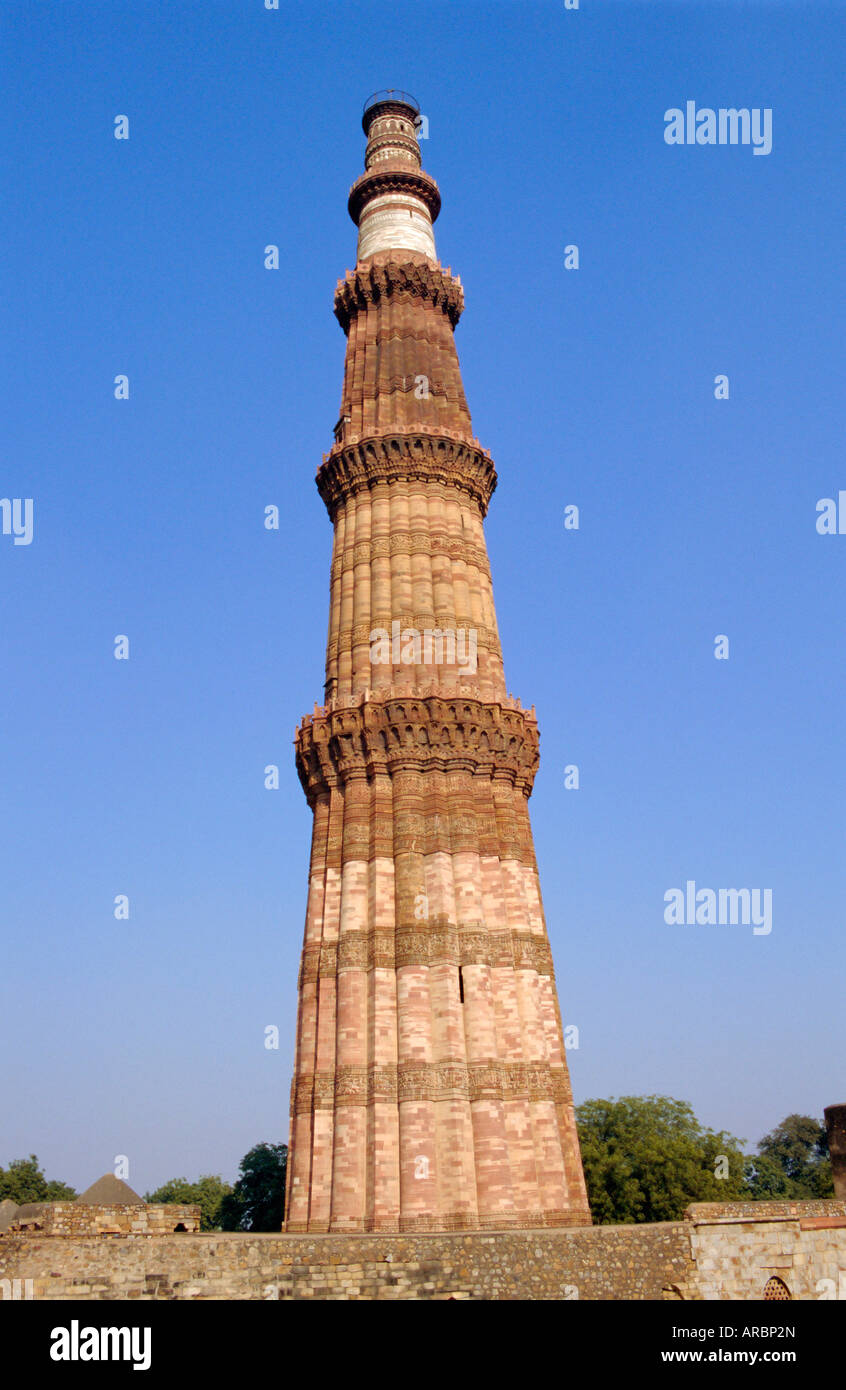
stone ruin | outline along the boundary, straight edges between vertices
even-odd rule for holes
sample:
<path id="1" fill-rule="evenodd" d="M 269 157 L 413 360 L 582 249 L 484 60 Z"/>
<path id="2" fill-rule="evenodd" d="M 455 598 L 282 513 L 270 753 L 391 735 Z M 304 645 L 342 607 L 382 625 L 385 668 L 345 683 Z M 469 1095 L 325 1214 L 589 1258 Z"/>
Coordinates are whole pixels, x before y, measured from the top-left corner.
<path id="1" fill-rule="evenodd" d="M 0 1233 L 75 1236 L 140 1234 L 158 1235 L 200 1231 L 200 1207 L 195 1204 L 148 1204 L 124 1182 L 108 1172 L 74 1200 L 17 1205 L 8 1199 L 0 1203 Z"/>

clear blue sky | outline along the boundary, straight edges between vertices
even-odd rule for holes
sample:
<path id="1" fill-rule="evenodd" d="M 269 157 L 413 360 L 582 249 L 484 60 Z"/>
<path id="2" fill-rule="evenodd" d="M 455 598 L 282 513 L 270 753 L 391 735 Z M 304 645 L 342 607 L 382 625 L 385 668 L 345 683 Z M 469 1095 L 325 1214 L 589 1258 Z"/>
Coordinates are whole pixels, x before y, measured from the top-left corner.
<path id="1" fill-rule="evenodd" d="M 346 192 L 363 167 L 362 103 L 372 90 L 395 85 L 415 93 L 430 123 L 423 164 L 442 187 L 438 253 L 463 279 L 468 307 L 456 334 L 474 428 L 500 471 L 487 531 L 509 688 L 539 711 L 542 759 L 531 810 L 564 1021 L 580 1028 L 580 1049 L 569 1053 L 576 1099 L 657 1092 L 690 1101 L 702 1122 L 754 1142 L 785 1115 L 844 1100 L 844 537 L 816 534 L 816 501 L 846 487 L 843 441 L 844 178 L 840 103 L 846 15 L 839 4 L 664 3 L 411 3 L 183 3 L 7 0 L 4 10 L 3 496 L 35 499 L 32 545 L 0 536 L 2 612 L 2 978 L 0 982 L 0 1164 L 35 1150 L 50 1175 L 84 1187 L 124 1153 L 141 1192 L 172 1176 L 234 1172 L 254 1142 L 285 1140 L 311 820 L 293 765 L 293 730 L 322 692 L 331 527 L 313 479 L 338 414 L 345 339 L 331 312 L 335 281 L 356 258 Z M 773 150 L 666 145 L 663 112 L 685 105 L 773 108 Z M 691 878 L 700 886 L 773 889 L 773 930 L 664 924 L 664 893 Z M 113 660 L 114 635 L 130 635 L 130 661 Z M 280 532 L 263 530 L 266 504 L 281 506 Z M 283 268 L 263 269 L 265 244 L 279 244 Z M 580 531 L 563 530 L 566 504 L 581 507 Z M 564 270 L 564 246 L 579 244 L 581 269 Z M 281 789 L 264 790 L 267 763 L 280 764 Z M 130 400 L 113 399 L 116 374 L 130 375 Z M 115 115 L 129 115 L 130 141 L 113 139 Z M 730 636 L 730 660 L 714 660 L 714 636 Z M 114 896 L 130 896 L 130 920 L 114 920 Z M 714 400 L 716 374 L 729 374 L 730 400 Z M 563 789 L 568 763 L 580 765 L 581 789 Z M 265 1026 L 279 1026 L 279 1051 L 264 1049 Z"/>

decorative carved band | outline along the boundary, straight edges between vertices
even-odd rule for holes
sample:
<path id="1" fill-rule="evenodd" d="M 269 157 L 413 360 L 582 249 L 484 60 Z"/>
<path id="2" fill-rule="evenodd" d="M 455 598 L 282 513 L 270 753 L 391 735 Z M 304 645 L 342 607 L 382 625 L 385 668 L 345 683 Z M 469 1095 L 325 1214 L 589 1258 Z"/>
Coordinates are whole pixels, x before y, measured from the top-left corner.
<path id="1" fill-rule="evenodd" d="M 376 1216 L 367 1218 L 364 1223 L 347 1226 L 341 1221 L 332 1222 L 315 1220 L 287 1221 L 283 1229 L 289 1234 L 341 1234 L 348 1230 L 358 1232 L 396 1234 L 463 1232 L 486 1230 L 496 1231 L 510 1229 L 526 1230 L 591 1225 L 590 1214 L 578 1208 L 546 1210 L 538 1209 L 505 1213 L 482 1217 L 462 1211 L 450 1211 L 434 1215 Z"/>
<path id="2" fill-rule="evenodd" d="M 364 383 L 355 393 L 357 402 L 384 400 L 392 394 L 400 394 L 411 395 L 416 389 L 416 377 L 411 374 L 397 374 L 391 376 L 383 375 L 378 380 Z M 450 391 L 444 381 L 428 377 L 428 398 L 440 399 L 442 403 L 448 403 L 450 399 Z M 427 340 L 420 335 L 422 342 Z"/>
<path id="3" fill-rule="evenodd" d="M 511 1229 L 525 1230 L 590 1225 L 591 1218 L 577 1209 L 565 1210 L 558 1209 L 549 1211 L 538 1210 L 509 1212 L 483 1217 L 469 1217 L 463 1213 L 448 1213 L 443 1216 L 401 1216 L 399 1220 L 399 1231 L 403 1234 L 446 1231 L 485 1230 L 495 1231 Z M 309 1232 L 317 1229 L 309 1225 Z"/>
<path id="4" fill-rule="evenodd" d="M 380 969 L 395 970 L 408 966 L 449 964 L 458 967 L 480 966 L 534 971 L 537 975 L 555 977 L 549 941 L 545 936 L 515 931 L 458 930 L 457 926 L 430 922 L 395 929 L 373 928 L 366 931 L 344 931 L 336 943 L 306 943 L 302 952 L 299 987 L 322 978 L 334 978 L 339 971 Z"/>
<path id="5" fill-rule="evenodd" d="M 359 263 L 353 271 L 347 271 L 345 278 L 337 283 L 334 301 L 334 312 L 345 333 L 348 332 L 351 319 L 360 312 L 388 297 L 399 298 L 408 296 L 429 301 L 446 314 L 454 329 L 464 309 L 464 295 L 460 280 L 438 266 L 419 261 L 372 260 Z"/>
<path id="6" fill-rule="evenodd" d="M 344 786 L 350 778 L 405 771 L 469 771 L 477 775 L 502 778 L 529 796 L 539 761 L 538 725 L 530 713 L 462 695 L 454 698 L 401 696 L 387 699 L 371 698 L 356 706 L 342 707 L 305 719 L 296 734 L 296 766 L 306 795 L 312 807 L 319 793 Z"/>
<path id="7" fill-rule="evenodd" d="M 333 523 L 341 503 L 354 494 L 379 483 L 388 483 L 415 478 L 455 487 L 471 496 L 485 515 L 497 481 L 492 459 L 486 451 L 464 440 L 443 435 L 418 432 L 367 436 L 355 442 L 335 444 L 325 456 L 316 476 L 316 483 Z"/>
<path id="8" fill-rule="evenodd" d="M 490 568 L 486 548 L 476 543 L 419 529 L 405 531 L 398 529 L 385 536 L 374 537 L 367 541 L 358 541 L 341 547 L 331 563 L 330 580 L 334 581 L 343 573 L 361 564 L 372 564 L 375 559 L 387 558 L 395 554 L 444 556 L 453 562 L 462 562 L 490 578 Z"/>
<path id="9" fill-rule="evenodd" d="M 409 630 L 413 633 L 474 633 L 477 653 L 490 653 L 502 660 L 502 650 L 497 633 L 493 630 L 483 626 L 464 616 L 452 613 L 440 614 L 420 612 L 412 614 L 381 613 L 373 611 L 368 622 L 340 627 L 335 635 L 327 640 L 326 659 L 329 665 L 338 660 L 341 654 L 358 646 L 371 647 L 374 640 L 370 634 L 379 629 L 391 636 L 393 622 L 399 622 L 399 633 Z M 471 640 L 465 637 L 461 641 Z"/>
<path id="10" fill-rule="evenodd" d="M 373 198 L 387 194 L 407 193 L 421 200 L 427 206 L 433 223 L 437 219 L 441 205 L 440 191 L 435 180 L 420 169 L 411 170 L 373 168 L 360 176 L 352 186 L 348 201 L 349 214 L 354 223 L 358 226 L 361 213 L 366 203 Z"/>
<path id="11" fill-rule="evenodd" d="M 455 1060 L 432 1063 L 407 1063 L 394 1066 L 344 1066 L 295 1077 L 291 1091 L 291 1114 L 295 1116 L 321 1109 L 333 1110 L 342 1106 L 365 1106 L 376 1103 L 399 1105 L 406 1102 L 440 1101 L 462 1099 L 472 1104 L 482 1101 L 502 1102 L 524 1100 L 534 1103 L 571 1104 L 572 1096 L 566 1070 L 546 1063 L 498 1061 L 470 1064 Z"/>

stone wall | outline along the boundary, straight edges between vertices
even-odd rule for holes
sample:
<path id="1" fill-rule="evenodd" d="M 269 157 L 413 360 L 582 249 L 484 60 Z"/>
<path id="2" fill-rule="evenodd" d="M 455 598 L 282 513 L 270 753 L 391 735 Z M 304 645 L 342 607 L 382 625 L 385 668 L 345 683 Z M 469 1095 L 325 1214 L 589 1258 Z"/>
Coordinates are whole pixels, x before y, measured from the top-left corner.
<path id="1" fill-rule="evenodd" d="M 781 1278 L 788 1296 L 798 1299 L 846 1298 L 846 1202 L 699 1204 L 689 1208 L 684 1221 L 654 1225 L 604 1226 L 517 1232 L 393 1235 L 179 1234 L 47 1235 L 43 1232 L 10 1231 L 0 1237 L 0 1295 L 49 1299 L 196 1299 L 229 1300 L 290 1299 L 469 1300 L 762 1299 L 768 1279 Z"/>
<path id="2" fill-rule="evenodd" d="M 55 1202 L 21 1205 L 17 1210 L 8 1228 L 9 1234 L 20 1232 L 38 1233 L 52 1237 L 97 1236 L 111 1234 L 152 1234 L 163 1235 L 175 1233 L 180 1225 L 187 1232 L 198 1232 L 200 1227 L 200 1207 L 194 1204 L 167 1204 L 97 1205 L 72 1202 Z"/>
<path id="3" fill-rule="evenodd" d="M 661 1299 L 663 1286 L 684 1280 L 689 1264 L 689 1238 L 683 1222 L 645 1227 L 601 1227 L 517 1233 L 359 1236 L 314 1236 L 219 1234 L 61 1238 L 9 1233 L 0 1238 L 0 1279 L 31 1279 L 35 1299 L 449 1299 Z"/>
<path id="4" fill-rule="evenodd" d="M 801 1300 L 846 1298 L 846 1201 L 805 1202 L 766 1202 L 693 1204 L 685 1214 L 690 1226 L 693 1274 L 690 1283 L 693 1296 L 704 1299 L 754 1300 L 763 1298 L 769 1280 L 779 1280 L 784 1287 L 784 1297 Z"/>

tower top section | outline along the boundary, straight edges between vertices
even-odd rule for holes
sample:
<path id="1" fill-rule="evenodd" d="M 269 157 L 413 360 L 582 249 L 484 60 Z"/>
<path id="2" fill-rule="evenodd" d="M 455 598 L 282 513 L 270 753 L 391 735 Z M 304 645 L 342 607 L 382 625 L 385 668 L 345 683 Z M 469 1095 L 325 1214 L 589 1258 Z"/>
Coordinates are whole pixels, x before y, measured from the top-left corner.
<path id="1" fill-rule="evenodd" d="M 433 226 L 440 210 L 440 195 L 436 181 L 423 171 L 417 133 L 418 103 L 410 94 L 394 89 L 373 93 L 365 104 L 361 125 L 368 139 L 365 154 L 365 172 L 351 187 L 348 205 L 349 213 L 359 230 L 357 261 L 363 261 L 382 251 L 400 251 L 420 254 L 437 263 Z"/>
<path id="2" fill-rule="evenodd" d="M 371 122 L 374 118 L 375 108 L 385 106 L 395 108 L 404 108 L 406 112 L 411 112 L 413 122 L 420 115 L 419 103 L 411 94 L 397 89 L 387 89 L 372 94 L 365 103 L 362 121 L 364 132 L 368 136 Z"/>

